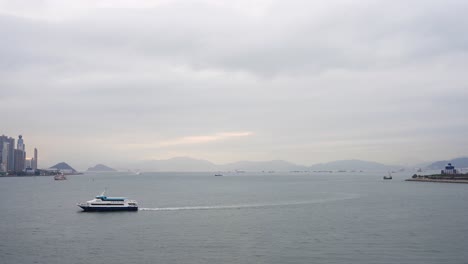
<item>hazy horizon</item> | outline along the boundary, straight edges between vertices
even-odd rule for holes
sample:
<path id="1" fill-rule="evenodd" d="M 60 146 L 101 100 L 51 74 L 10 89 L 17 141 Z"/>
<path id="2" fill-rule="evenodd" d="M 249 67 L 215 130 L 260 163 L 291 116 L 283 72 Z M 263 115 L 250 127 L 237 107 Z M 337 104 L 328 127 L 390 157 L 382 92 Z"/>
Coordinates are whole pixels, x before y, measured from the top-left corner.
<path id="1" fill-rule="evenodd" d="M 108 165 L 135 163 L 144 160 L 190 157 L 222 164 L 244 160 L 258 161 L 281 160 L 308 166 L 329 161 L 357 159 L 392 165 L 408 165 L 466 156 L 468 121 L 465 105 L 468 100 L 468 69 L 467 2 L 459 1 L 365 1 L 337 0 L 324 2 L 259 0 L 226 2 L 206 0 L 194 1 L 101 1 L 0 1 L 0 31 L 3 37 L 0 46 L 0 110 L 3 114 L 0 120 L 0 133 L 16 138 L 23 134 L 28 158 L 36 146 L 39 151 L 39 168 L 65 161 L 76 168 L 85 169 L 100 163 Z"/>
<path id="2" fill-rule="evenodd" d="M 297 163 L 286 160 L 276 159 L 278 160 L 239 160 L 223 163 L 217 163 L 209 160 L 186 156 L 179 156 L 166 159 L 160 159 L 142 160 L 128 163 L 122 162 L 115 162 L 105 163 L 97 161 L 91 162 L 87 165 L 77 166 L 71 162 L 63 160 L 54 162 L 50 164 L 44 164 L 38 168 L 43 169 L 49 168 L 63 162 L 67 164 L 78 171 L 85 171 L 90 168 L 94 167 L 98 165 L 103 165 L 119 171 L 135 170 L 152 171 L 171 171 L 178 172 L 191 171 L 195 172 L 200 171 L 226 171 L 245 170 L 245 167 L 232 167 L 236 164 L 250 164 L 256 169 L 246 169 L 249 171 L 276 170 L 268 165 L 277 166 L 284 162 L 292 166 L 287 169 L 280 169 L 277 171 L 286 171 L 306 169 L 317 170 L 349 170 L 382 171 L 402 169 L 408 169 L 427 168 L 427 166 L 435 162 L 448 161 L 458 158 L 468 158 L 468 157 L 457 157 L 445 159 L 429 161 L 411 164 L 395 164 L 383 163 L 370 160 L 350 159 L 336 160 L 306 164 Z M 216 166 L 211 169 L 203 170 L 191 170 L 190 166 L 192 162 L 199 162 L 194 165 L 197 166 L 206 162 Z M 358 166 L 362 163 L 374 164 L 378 167 L 381 165 L 386 167 L 386 169 L 380 168 L 380 169 Z M 158 165 L 162 165 L 166 169 L 169 163 L 170 169 L 166 170 L 159 168 Z M 345 164 L 349 165 L 337 165 L 334 163 Z M 262 167 L 261 164 L 268 164 Z"/>

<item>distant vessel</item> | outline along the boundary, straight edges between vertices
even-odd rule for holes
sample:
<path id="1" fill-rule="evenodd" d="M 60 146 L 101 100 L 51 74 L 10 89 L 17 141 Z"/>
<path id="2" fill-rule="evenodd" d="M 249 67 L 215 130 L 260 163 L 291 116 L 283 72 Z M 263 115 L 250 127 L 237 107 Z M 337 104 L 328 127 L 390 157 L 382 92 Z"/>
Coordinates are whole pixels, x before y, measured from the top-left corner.
<path id="1" fill-rule="evenodd" d="M 58 174 L 54 176 L 54 180 L 67 180 L 67 179 L 63 173 L 59 174 Z"/>
<path id="2" fill-rule="evenodd" d="M 95 199 L 88 201 L 84 203 L 78 203 L 77 205 L 85 211 L 98 211 L 96 212 L 103 211 L 138 211 L 138 206 L 137 202 L 133 200 L 129 200 L 124 197 L 109 197 L 105 196 L 105 191 L 102 194 L 95 197 Z"/>
<path id="3" fill-rule="evenodd" d="M 216 174 L 213 176 L 224 176 L 221 174 Z"/>
<path id="4" fill-rule="evenodd" d="M 388 176 L 384 176 L 383 179 L 386 180 L 391 180 L 392 178 L 392 176 L 390 172 L 389 171 Z"/>

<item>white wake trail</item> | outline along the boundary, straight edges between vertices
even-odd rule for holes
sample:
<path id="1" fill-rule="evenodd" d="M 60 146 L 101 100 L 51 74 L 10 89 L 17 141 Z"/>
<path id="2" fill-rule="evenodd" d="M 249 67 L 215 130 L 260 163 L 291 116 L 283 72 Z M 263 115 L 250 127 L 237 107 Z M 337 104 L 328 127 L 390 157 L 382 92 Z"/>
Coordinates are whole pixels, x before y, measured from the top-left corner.
<path id="1" fill-rule="evenodd" d="M 201 206 L 193 206 L 171 207 L 147 208 L 140 208 L 139 211 L 169 211 L 192 210 L 219 210 L 234 209 L 257 208 L 284 206 L 302 205 L 320 203 L 351 199 L 357 198 L 360 195 L 354 194 L 349 194 L 344 197 L 336 198 L 326 198 L 307 201 L 300 201 L 286 202 L 272 203 L 250 204 L 228 205 Z"/>

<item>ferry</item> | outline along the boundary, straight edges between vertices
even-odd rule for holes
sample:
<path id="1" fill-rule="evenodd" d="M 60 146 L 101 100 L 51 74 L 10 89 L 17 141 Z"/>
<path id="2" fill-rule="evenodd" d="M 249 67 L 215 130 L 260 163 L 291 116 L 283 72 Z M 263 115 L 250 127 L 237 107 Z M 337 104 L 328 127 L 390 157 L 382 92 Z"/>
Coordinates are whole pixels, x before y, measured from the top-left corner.
<path id="1" fill-rule="evenodd" d="M 95 197 L 95 199 L 88 201 L 84 203 L 78 203 L 77 205 L 85 211 L 97 211 L 95 212 L 104 211 L 138 211 L 138 203 L 134 200 L 130 200 L 124 197 L 110 197 L 106 196 L 103 191 L 103 193 Z"/>
<path id="2" fill-rule="evenodd" d="M 67 180 L 67 179 L 63 173 L 59 174 L 58 174 L 54 176 L 54 180 Z"/>
<path id="3" fill-rule="evenodd" d="M 390 172 L 389 171 L 388 176 L 384 176 L 383 179 L 386 180 L 391 180 L 392 178 L 392 176 Z"/>

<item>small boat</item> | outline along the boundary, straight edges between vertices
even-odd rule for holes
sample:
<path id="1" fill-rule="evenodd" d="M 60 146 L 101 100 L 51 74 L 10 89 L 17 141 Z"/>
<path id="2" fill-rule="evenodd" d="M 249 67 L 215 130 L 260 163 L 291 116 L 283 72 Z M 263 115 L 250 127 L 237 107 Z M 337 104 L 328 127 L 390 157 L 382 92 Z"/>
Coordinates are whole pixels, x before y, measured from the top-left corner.
<path id="1" fill-rule="evenodd" d="M 222 176 L 224 175 L 221 174 L 216 174 L 213 176 L 219 176 L 217 177 Z"/>
<path id="2" fill-rule="evenodd" d="M 389 171 L 388 176 L 384 176 L 383 179 L 386 180 L 391 180 L 392 178 L 392 176 L 390 172 Z"/>
<path id="3" fill-rule="evenodd" d="M 96 212 L 105 211 L 138 211 L 138 203 L 134 200 L 130 200 L 124 197 L 109 197 L 105 195 L 105 191 L 102 194 L 95 197 L 95 199 L 82 203 L 76 204 L 85 211 L 92 211 Z"/>
<path id="4" fill-rule="evenodd" d="M 59 174 L 58 174 L 54 176 L 54 180 L 67 180 L 67 179 L 63 173 Z"/>

